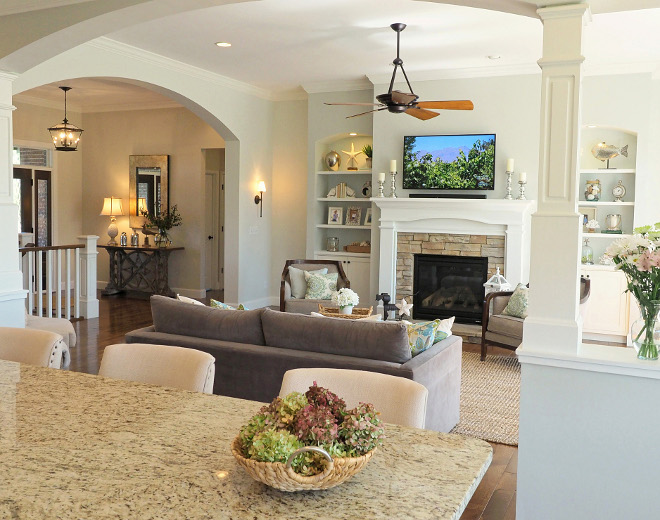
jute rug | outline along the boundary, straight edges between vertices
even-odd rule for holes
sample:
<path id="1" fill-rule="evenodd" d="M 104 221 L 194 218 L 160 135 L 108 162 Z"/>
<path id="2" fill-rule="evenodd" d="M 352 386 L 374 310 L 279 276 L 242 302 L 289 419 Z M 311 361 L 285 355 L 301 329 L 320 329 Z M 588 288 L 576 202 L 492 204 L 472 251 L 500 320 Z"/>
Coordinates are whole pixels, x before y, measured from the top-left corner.
<path id="1" fill-rule="evenodd" d="M 460 422 L 451 432 L 479 438 L 487 441 L 518 446 L 519 401 L 520 383 L 520 366 L 515 356 L 488 356 L 484 362 L 480 362 L 480 355 L 476 353 L 463 352 L 460 412 Z"/>

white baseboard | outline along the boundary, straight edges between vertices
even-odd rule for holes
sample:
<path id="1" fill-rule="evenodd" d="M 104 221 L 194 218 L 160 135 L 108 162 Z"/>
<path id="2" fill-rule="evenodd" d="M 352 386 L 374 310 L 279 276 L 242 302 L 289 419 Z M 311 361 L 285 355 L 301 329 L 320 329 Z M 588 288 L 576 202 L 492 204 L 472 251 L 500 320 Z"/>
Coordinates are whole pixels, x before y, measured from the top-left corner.
<path id="1" fill-rule="evenodd" d="M 187 297 L 194 298 L 202 298 L 202 299 L 206 297 L 206 291 L 202 289 L 193 289 L 179 288 L 171 287 L 172 291 L 176 293 Z M 104 290 L 109 281 L 97 280 L 97 290 Z"/>

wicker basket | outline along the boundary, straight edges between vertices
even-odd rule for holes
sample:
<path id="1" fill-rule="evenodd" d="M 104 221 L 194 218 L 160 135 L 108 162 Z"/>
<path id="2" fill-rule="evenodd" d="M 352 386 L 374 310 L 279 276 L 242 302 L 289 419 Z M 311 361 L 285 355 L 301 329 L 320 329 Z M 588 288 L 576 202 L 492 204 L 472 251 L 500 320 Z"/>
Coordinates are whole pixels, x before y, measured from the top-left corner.
<path id="1" fill-rule="evenodd" d="M 365 318 L 371 316 L 374 307 L 364 308 L 353 308 L 352 314 L 341 314 L 339 307 L 325 307 L 321 304 L 317 304 L 319 305 L 319 313 L 325 315 L 323 316 L 331 317 L 349 319 L 358 319 Z"/>
<path id="2" fill-rule="evenodd" d="M 333 458 L 322 448 L 314 447 L 305 447 L 294 452 L 286 463 L 279 463 L 261 462 L 245 458 L 242 453 L 240 439 L 237 435 L 231 446 L 232 452 L 239 465 L 243 466 L 247 472 L 252 478 L 269 486 L 287 492 L 328 489 L 336 486 L 349 479 L 363 468 L 373 455 L 375 449 L 359 457 Z M 303 476 L 295 473 L 291 466 L 293 459 L 300 453 L 305 451 L 314 451 L 322 454 L 328 461 L 325 469 L 322 473 L 312 476 Z"/>

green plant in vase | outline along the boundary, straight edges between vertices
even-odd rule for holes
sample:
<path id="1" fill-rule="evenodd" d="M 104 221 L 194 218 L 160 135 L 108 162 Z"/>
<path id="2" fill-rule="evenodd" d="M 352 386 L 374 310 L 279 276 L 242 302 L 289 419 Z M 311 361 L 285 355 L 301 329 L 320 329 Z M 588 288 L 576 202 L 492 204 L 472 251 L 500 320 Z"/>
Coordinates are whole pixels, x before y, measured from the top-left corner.
<path id="1" fill-rule="evenodd" d="M 366 162 L 368 167 L 371 168 L 372 166 L 372 158 L 373 150 L 371 145 L 367 144 L 362 149 L 363 154 L 366 156 Z"/>
<path id="2" fill-rule="evenodd" d="M 634 296 L 637 301 L 641 316 L 631 327 L 631 335 L 633 344 L 637 351 L 637 357 L 641 359 L 658 360 L 658 350 L 660 343 L 660 323 L 658 319 L 660 311 L 660 222 L 650 226 L 645 226 L 635 229 L 633 236 L 619 239 L 612 243 L 605 252 L 605 256 L 612 259 L 617 268 L 626 274 L 628 291 Z"/>
<path id="3" fill-rule="evenodd" d="M 155 215 L 143 210 L 141 213 L 147 221 L 147 227 L 158 229 L 158 233 L 155 239 L 156 245 L 160 247 L 167 247 L 171 242 L 168 234 L 169 230 L 182 224 L 182 218 L 177 208 L 177 205 L 173 205 L 169 211 Z"/>

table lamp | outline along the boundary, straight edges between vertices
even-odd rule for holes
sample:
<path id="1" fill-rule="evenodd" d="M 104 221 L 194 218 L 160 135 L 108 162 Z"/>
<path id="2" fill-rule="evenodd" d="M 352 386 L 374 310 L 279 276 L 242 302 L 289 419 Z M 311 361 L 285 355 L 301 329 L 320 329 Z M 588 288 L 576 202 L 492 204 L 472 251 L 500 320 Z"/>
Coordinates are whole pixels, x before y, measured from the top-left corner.
<path id="1" fill-rule="evenodd" d="M 116 197 L 104 198 L 104 202 L 102 211 L 99 215 L 106 216 L 110 216 L 110 224 L 108 228 L 107 233 L 110 238 L 108 245 L 117 245 L 115 238 L 118 234 L 118 228 L 116 224 L 116 216 L 120 216 L 124 214 L 121 199 Z"/>

